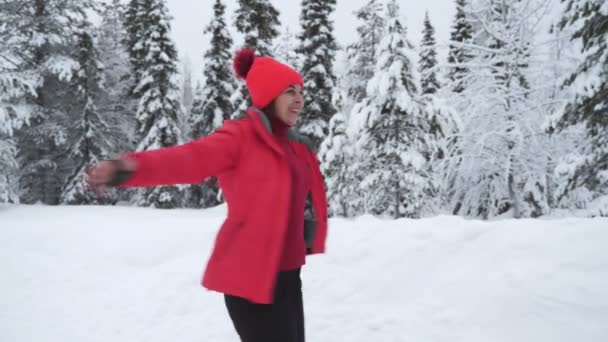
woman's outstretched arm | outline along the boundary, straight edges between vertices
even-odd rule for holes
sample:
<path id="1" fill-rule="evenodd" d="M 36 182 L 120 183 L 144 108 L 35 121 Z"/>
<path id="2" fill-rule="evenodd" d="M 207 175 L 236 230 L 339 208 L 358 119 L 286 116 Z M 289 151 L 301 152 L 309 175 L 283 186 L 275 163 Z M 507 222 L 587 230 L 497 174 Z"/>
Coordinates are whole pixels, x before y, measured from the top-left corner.
<path id="1" fill-rule="evenodd" d="M 93 188 L 109 185 L 117 185 L 123 187 L 145 187 L 161 185 L 188 184 L 198 183 L 211 176 L 215 176 L 235 166 L 240 154 L 240 128 L 238 123 L 233 121 L 227 121 L 224 125 L 213 133 L 206 137 L 181 145 L 154 150 L 124 154 L 120 160 L 104 161 L 93 167 L 89 173 L 89 182 Z"/>

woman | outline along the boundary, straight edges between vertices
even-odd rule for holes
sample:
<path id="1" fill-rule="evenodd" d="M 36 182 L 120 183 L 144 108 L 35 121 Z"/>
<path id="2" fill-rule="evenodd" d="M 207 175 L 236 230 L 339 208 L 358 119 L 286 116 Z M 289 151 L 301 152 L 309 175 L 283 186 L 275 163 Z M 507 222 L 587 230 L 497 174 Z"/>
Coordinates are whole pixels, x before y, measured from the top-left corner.
<path id="1" fill-rule="evenodd" d="M 118 160 L 104 161 L 92 168 L 88 180 L 91 186 L 98 189 L 105 186 L 142 187 L 162 185 L 199 183 L 211 176 L 217 176 L 228 207 L 228 215 L 218 233 L 202 282 L 204 287 L 224 294 L 226 307 L 242 342 L 304 342 L 304 320 L 300 273 L 306 254 L 324 253 L 327 230 L 327 203 L 323 178 L 313 149 L 293 128 L 304 105 L 302 96 L 303 80 L 300 74 L 288 66 L 268 57 L 256 57 L 254 50 L 242 49 L 235 58 L 234 65 L 237 76 L 245 79 L 254 107 L 249 109 L 243 119 L 226 121 L 223 126 L 209 136 L 183 145 L 156 150 L 127 154 Z M 307 198 L 312 206 L 305 217 Z"/>

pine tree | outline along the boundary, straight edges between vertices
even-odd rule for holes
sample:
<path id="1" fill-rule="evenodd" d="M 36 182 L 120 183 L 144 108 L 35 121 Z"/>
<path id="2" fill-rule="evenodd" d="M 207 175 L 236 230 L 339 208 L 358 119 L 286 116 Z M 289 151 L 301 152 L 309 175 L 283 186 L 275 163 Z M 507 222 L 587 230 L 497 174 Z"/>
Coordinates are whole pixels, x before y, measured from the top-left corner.
<path id="1" fill-rule="evenodd" d="M 7 161 L 6 165 L 14 165 L 14 148 L 10 147 L 17 145 L 20 179 L 19 185 L 21 201 L 27 203 L 41 201 L 48 204 L 57 204 L 67 161 L 63 152 L 65 140 L 65 128 L 69 122 L 64 104 L 71 96 L 64 91 L 77 64 L 71 55 L 76 34 L 88 21 L 86 13 L 92 6 L 92 1 L 58 0 L 19 1 L 7 0 L 0 3 L 0 39 L 2 43 L 2 62 L 0 62 L 0 83 L 11 88 L 8 93 L 0 95 L 0 122 L 8 119 L 13 122 L 12 128 L 20 127 L 10 140 L 4 138 L 7 153 L 1 153 Z"/>
<path id="2" fill-rule="evenodd" d="M 193 99 L 194 95 L 194 90 L 192 82 L 192 66 L 189 58 L 187 56 L 183 62 L 182 75 L 182 87 L 181 85 L 182 94 L 181 99 L 182 105 L 186 113 L 190 113 L 192 106 Z"/>
<path id="3" fill-rule="evenodd" d="M 19 197 L 18 183 L 19 171 L 18 163 L 16 158 L 17 154 L 14 137 L 14 130 L 20 127 L 27 114 L 21 113 L 13 108 L 18 104 L 13 102 L 14 95 L 11 95 L 11 86 L 20 80 L 11 74 L 9 66 L 4 66 L 0 61 L 0 203 L 19 203 Z"/>
<path id="4" fill-rule="evenodd" d="M 354 147 L 356 140 L 349 129 L 348 113 L 345 107 L 347 96 L 345 89 L 337 87 L 334 90 L 333 101 L 337 112 L 329 122 L 329 134 L 320 145 L 318 154 L 322 172 L 326 182 L 329 205 L 329 215 L 336 216 L 354 217 L 365 213 L 364 208 L 364 196 L 360 190 L 359 185 L 363 176 L 358 167 L 359 160 Z"/>
<path id="5" fill-rule="evenodd" d="M 2 131 L 0 131 L 0 203 L 19 203 L 19 195 L 18 184 L 19 170 L 16 158 L 17 153 L 13 137 L 3 128 L 7 128 L 9 124 L 0 120 L 0 127 L 2 127 Z"/>
<path id="6" fill-rule="evenodd" d="M 357 28 L 358 40 L 347 47 L 346 52 L 350 66 L 346 71 L 347 77 L 346 83 L 348 87 L 347 93 L 353 104 L 356 103 L 366 97 L 366 86 L 368 81 L 372 78 L 378 59 L 378 48 L 386 25 L 383 16 L 384 7 L 381 1 L 377 0 L 369 0 L 364 6 L 355 12 L 357 18 L 361 23 Z M 345 107 L 348 112 L 350 106 L 346 105 Z"/>
<path id="7" fill-rule="evenodd" d="M 471 0 L 455 0 L 456 12 L 450 36 L 450 42 L 448 53 L 448 59 L 446 81 L 445 87 L 441 91 L 442 97 L 448 101 L 456 113 L 461 113 L 466 116 L 466 107 L 471 105 L 471 99 L 460 94 L 464 91 L 464 80 L 468 75 L 468 70 L 466 66 L 469 64 L 472 57 L 470 54 L 474 31 L 473 26 L 467 12 Z M 441 153 L 443 157 L 448 149 L 451 153 L 450 159 L 445 161 L 439 161 L 443 176 L 446 180 L 443 184 L 442 202 L 447 207 L 452 207 L 454 213 L 458 212 L 461 204 L 457 199 L 454 204 L 453 194 L 455 186 L 455 179 L 450 171 L 455 168 L 454 164 L 459 160 L 456 156 L 458 150 L 457 146 L 461 143 L 462 136 L 458 130 L 462 128 L 462 125 L 457 125 L 452 128 L 451 134 L 442 141 L 445 150 Z M 436 126 L 432 124 L 433 129 Z"/>
<path id="8" fill-rule="evenodd" d="M 189 137 L 190 135 L 191 128 L 189 124 L 189 116 L 191 112 L 194 94 L 194 90 L 192 86 L 192 66 L 188 55 L 182 60 L 180 62 L 180 67 L 181 69 L 176 76 L 175 80 L 179 87 L 179 103 L 180 109 L 178 112 L 177 124 L 180 132 L 183 137 Z"/>
<path id="9" fill-rule="evenodd" d="M 26 65 L 16 54 L 21 45 L 25 43 L 26 37 L 17 37 L 10 24 L 23 19 L 18 17 L 18 13 L 14 11 L 15 3 L 0 3 L 0 39 L 6 46 L 5 51 L 0 52 L 0 185 L 0 203 L 19 203 L 18 187 L 19 167 L 16 157 L 17 152 L 14 134 L 16 129 L 20 128 L 30 116 L 29 106 L 24 97 L 28 96 L 35 96 L 35 90 L 39 85 L 41 81 L 40 75 L 34 72 L 27 72 Z"/>
<path id="10" fill-rule="evenodd" d="M 575 96 L 565 107 L 562 111 L 563 115 L 558 123 L 558 128 L 562 130 L 579 125 L 584 125 L 586 132 L 586 139 L 582 154 L 567 168 L 561 168 L 575 170 L 571 175 L 564 194 L 580 189 L 584 189 L 589 193 L 588 204 L 594 215 L 608 216 L 608 91 L 608 2 L 597 0 L 561 0 L 566 5 L 560 25 L 562 29 L 574 28 L 572 39 L 581 42 L 584 60 L 575 72 L 565 81 L 564 86 L 574 88 Z"/>
<path id="11" fill-rule="evenodd" d="M 425 16 L 423 34 L 423 38 L 421 45 L 419 64 L 419 70 L 421 77 L 421 93 L 424 95 L 435 94 L 440 87 L 439 82 L 436 75 L 437 57 L 435 36 L 435 30 L 430 21 L 427 10 Z"/>
<path id="12" fill-rule="evenodd" d="M 348 136 L 350 141 L 355 141 L 363 134 L 361 130 L 365 127 L 361 123 L 367 119 L 358 117 L 359 112 L 354 110 L 354 106 L 367 98 L 367 84 L 374 75 L 379 56 L 378 47 L 386 29 L 385 8 L 384 3 L 378 0 L 368 0 L 364 6 L 357 10 L 355 14 L 360 23 L 357 28 L 358 38 L 355 42 L 347 46 L 345 50 L 343 63 L 345 67 L 338 80 L 339 84 L 338 94 L 342 100 L 342 112 L 346 115 Z M 354 184 L 361 184 L 367 171 L 363 169 L 363 156 L 355 149 L 352 158 L 353 172 L 350 172 L 348 182 Z M 353 207 L 353 215 L 358 215 L 365 212 L 363 200 L 365 195 L 358 189 L 348 194 L 354 198 Z"/>
<path id="13" fill-rule="evenodd" d="M 285 26 L 281 31 L 281 33 L 273 48 L 273 56 L 278 60 L 296 69 L 300 71 L 302 62 L 301 59 L 302 56 L 297 53 L 298 44 L 296 35 L 292 32 L 288 26 Z"/>
<path id="14" fill-rule="evenodd" d="M 144 66 L 144 62 L 145 54 L 144 47 L 141 43 L 146 29 L 145 14 L 144 4 L 148 0 L 129 0 L 124 16 L 124 24 L 126 35 L 123 43 L 127 48 L 129 58 L 130 68 L 129 76 L 131 85 L 130 88 L 130 95 L 137 99 L 139 97 L 134 94 L 134 90 L 139 84 L 141 79 Z"/>
<path id="15" fill-rule="evenodd" d="M 99 38 L 99 41 L 104 41 L 106 45 L 105 48 L 109 50 L 111 48 L 121 51 L 126 49 L 124 42 L 126 38 L 126 29 L 125 25 L 126 17 L 126 11 L 127 7 L 119 0 L 108 0 L 100 4 L 100 12 L 101 22 L 97 34 Z"/>
<path id="16" fill-rule="evenodd" d="M 448 62 L 452 66 L 448 74 L 448 78 L 450 79 L 452 88 L 454 92 L 459 93 L 463 91 L 462 79 L 464 78 L 467 72 L 467 68 L 462 65 L 465 64 L 469 61 L 470 57 L 467 53 L 468 49 L 462 44 L 467 44 L 471 42 L 473 34 L 473 28 L 466 14 L 467 0 L 456 0 L 456 13 L 451 35 L 450 41 L 453 42 L 449 47 Z"/>
<path id="17" fill-rule="evenodd" d="M 108 136 L 117 151 L 134 150 L 133 142 L 130 137 L 134 136 L 136 121 L 132 109 L 136 107 L 136 102 L 129 94 L 132 87 L 129 79 L 130 69 L 129 54 L 125 43 L 127 35 L 125 26 L 126 6 L 122 4 L 120 0 L 112 0 L 102 4 L 101 22 L 97 35 L 97 42 L 98 58 L 103 66 L 100 74 L 102 86 L 97 91 L 95 102 L 99 115 L 103 118 L 109 128 Z"/>
<path id="18" fill-rule="evenodd" d="M 272 51 L 273 41 L 279 34 L 278 27 L 280 27 L 279 16 L 279 11 L 271 4 L 269 0 L 238 0 L 239 7 L 236 11 L 235 24 L 237 31 L 245 35 L 244 42 L 245 47 L 254 48 L 260 56 L 270 56 Z"/>
<path id="19" fill-rule="evenodd" d="M 425 158 L 430 161 L 430 172 L 432 179 L 432 188 L 428 189 L 428 195 L 430 202 L 425 205 L 425 210 L 429 209 L 429 213 L 435 213 L 441 208 L 449 207 L 446 195 L 447 190 L 451 185 L 444 181 L 445 167 L 445 159 L 447 154 L 450 149 L 458 139 L 458 113 L 451 104 L 450 97 L 445 95 L 446 92 L 452 92 L 449 89 L 441 88 L 439 93 L 444 93 L 423 96 L 424 106 L 424 112 L 429 125 L 429 129 L 426 138 L 426 143 L 428 148 L 424 154 Z"/>
<path id="20" fill-rule="evenodd" d="M 211 113 L 211 116 L 203 116 L 206 99 L 204 96 L 204 90 L 199 82 L 194 94 L 193 104 L 189 118 L 189 122 L 192 127 L 191 134 L 192 139 L 202 138 L 212 132 L 215 128 L 215 124 L 214 120 L 216 119 L 215 113 Z M 215 177 L 211 177 L 200 184 L 191 185 L 188 190 L 188 195 L 187 206 L 194 208 L 206 208 L 215 206 L 221 203 L 219 188 Z"/>
<path id="21" fill-rule="evenodd" d="M 174 78 L 177 73 L 177 52 L 173 43 L 170 39 L 170 20 L 164 0 L 145 0 L 140 4 L 136 20 L 146 23 L 140 39 L 133 45 L 141 47 L 141 53 L 143 57 L 140 82 L 134 90 L 134 94 L 140 98 L 137 113 L 137 128 L 136 132 L 138 139 L 137 151 L 143 151 L 167 147 L 179 144 L 181 140 L 177 122 L 180 108 L 179 97 L 179 90 Z M 142 190 L 141 195 L 135 202 L 139 205 L 161 208 L 174 208 L 182 205 L 178 187 L 164 186 Z"/>
<path id="22" fill-rule="evenodd" d="M 222 125 L 223 121 L 228 119 L 233 110 L 229 98 L 234 91 L 234 78 L 231 67 L 232 58 L 231 51 L 233 42 L 224 20 L 225 6 L 221 0 L 216 0 L 214 6 L 214 18 L 205 29 L 205 34 L 211 34 L 210 47 L 204 56 L 205 63 L 204 76 L 205 82 L 200 95 L 196 96 L 198 103 L 193 106 L 193 113 L 190 117 L 190 127 L 192 127 L 192 138 L 199 138 L 209 134 Z"/>
<path id="23" fill-rule="evenodd" d="M 205 84 L 203 88 L 197 90 L 190 116 L 189 126 L 192 127 L 192 138 L 197 139 L 209 135 L 223 124 L 224 120 L 229 119 L 234 110 L 230 101 L 230 96 L 236 89 L 231 69 L 231 55 L 232 39 L 227 29 L 224 17 L 225 6 L 221 0 L 216 0 L 214 6 L 214 18 L 206 28 L 204 33 L 211 34 L 211 42 L 209 50 L 205 54 L 205 67 L 204 72 Z M 216 178 L 211 178 L 201 186 L 192 186 L 191 203 L 196 207 L 211 207 L 220 204 L 219 189 Z"/>
<path id="24" fill-rule="evenodd" d="M 545 129 L 548 134 L 549 145 L 547 171 L 547 201 L 551 209 L 557 208 L 569 210 L 585 209 L 594 196 L 586 187 L 577 187 L 570 189 L 570 183 L 577 169 L 576 164 L 581 160 L 580 156 L 584 153 L 586 137 L 584 125 L 579 124 L 559 129 L 558 125 L 563 116 L 563 109 L 570 99 L 575 99 L 576 88 L 563 86 L 564 80 L 575 72 L 582 59 L 579 44 L 573 44 L 571 40 L 575 30 L 570 26 L 560 28 L 558 24 L 551 24 L 549 32 L 551 39 L 548 43 L 547 60 L 552 63 L 543 63 L 544 72 L 541 73 L 540 82 L 548 86 L 536 94 L 536 103 L 543 103 L 540 108 L 548 119 L 544 123 Z M 559 21 L 560 17 L 555 16 L 555 20 Z"/>
<path id="25" fill-rule="evenodd" d="M 332 102 L 332 97 L 336 80 L 333 70 L 333 66 L 337 47 L 333 33 L 333 23 L 328 16 L 334 11 L 336 0 L 303 0 L 301 18 L 302 32 L 299 37 L 300 45 L 297 52 L 303 56 L 303 64 L 301 72 L 305 83 L 303 88 L 311 91 L 304 91 L 304 100 L 305 106 L 301 116 L 301 121 L 299 127 L 301 132 L 309 136 L 317 148 L 328 133 L 328 122 L 336 112 Z"/>
<path id="26" fill-rule="evenodd" d="M 445 150 L 441 143 L 449 129 L 450 125 L 449 110 L 442 105 L 437 93 L 440 88 L 436 69 L 438 64 L 437 58 L 435 34 L 435 30 L 432 25 L 427 11 L 424 21 L 423 36 L 420 49 L 418 70 L 421 78 L 421 93 L 423 96 L 425 104 L 425 108 L 424 112 L 427 113 L 430 126 L 427 142 L 429 146 L 428 154 L 425 156 L 434 169 L 440 163 L 444 156 Z M 437 195 L 440 189 L 432 189 L 428 196 L 437 199 L 436 207 L 440 207 L 440 199 Z M 435 178 L 439 173 L 433 169 L 430 173 Z M 439 184 L 438 178 L 432 184 Z"/>
<path id="27" fill-rule="evenodd" d="M 75 94 L 82 96 L 82 113 L 80 119 L 71 127 L 72 133 L 75 137 L 74 141 L 68 155 L 68 159 L 72 160 L 75 166 L 71 172 L 64 186 L 61 197 L 64 204 L 91 204 L 100 202 L 96 195 L 87 188 L 85 181 L 86 172 L 88 167 L 102 160 L 108 159 L 111 143 L 107 139 L 109 128 L 97 111 L 95 103 L 95 98 L 101 83 L 101 68 L 91 36 L 85 32 L 81 32 L 79 40 L 79 47 L 77 57 L 80 66 L 72 79 L 76 89 Z M 105 198 L 102 202 L 110 198 Z"/>
<path id="28" fill-rule="evenodd" d="M 33 99 L 37 95 L 36 90 L 43 84 L 42 66 L 33 64 L 35 58 L 33 50 L 37 47 L 28 38 L 35 33 L 34 14 L 35 8 L 30 6 L 22 12 L 19 11 L 19 4 L 17 0 L 0 2 L 0 41 L 2 41 L 2 52 L 0 60 L 0 127 L 5 130 L 4 134 L 12 136 L 15 125 L 20 125 L 18 121 L 24 124 L 33 112 Z M 25 28 L 20 31 L 13 29 L 21 26 Z M 42 12 L 43 8 L 37 12 Z"/>
<path id="29" fill-rule="evenodd" d="M 425 194 L 430 185 L 430 179 L 428 175 L 428 162 L 423 155 L 427 148 L 424 135 L 428 128 L 421 101 L 415 81 L 413 65 L 408 56 L 412 54 L 413 46 L 406 39 L 406 30 L 399 16 L 399 8 L 396 1 L 392 0 L 387 5 L 387 29 L 379 47 L 379 61 L 374 76 L 370 81 L 367 88 L 368 97 L 354 108 L 360 118 L 364 118 L 362 134 L 357 141 L 358 154 L 365 156 L 362 166 L 366 175 L 361 185 L 362 191 L 366 196 L 366 211 L 376 215 L 388 215 L 395 218 L 404 217 L 420 217 L 425 199 Z"/>
<path id="30" fill-rule="evenodd" d="M 347 46 L 345 50 L 343 63 L 345 67 L 338 80 L 339 84 L 336 94 L 341 100 L 341 112 L 345 114 L 347 123 L 347 135 L 351 146 L 363 133 L 364 125 L 360 123 L 366 119 L 358 117 L 358 111 L 352 110 L 356 104 L 365 100 L 367 96 L 366 86 L 374 74 L 378 60 L 378 47 L 386 29 L 385 8 L 383 2 L 376 0 L 370 0 L 354 13 L 361 24 L 357 27 L 358 40 Z M 350 190 L 345 196 L 349 198 L 351 210 L 350 215 L 355 216 L 365 213 L 365 195 L 358 186 L 366 175 L 367 170 L 364 170 L 364 157 L 357 149 L 347 150 L 346 157 L 350 158 L 351 172 L 347 173 L 348 178 L 346 182 L 350 185 L 357 185 L 346 187 Z"/>
<path id="31" fill-rule="evenodd" d="M 258 56 L 272 56 L 272 48 L 274 39 L 279 35 L 278 27 L 280 27 L 279 16 L 279 11 L 271 4 L 269 0 L 238 0 L 239 6 L 235 14 L 235 25 L 238 32 L 244 35 L 244 47 L 253 48 Z M 238 83 L 238 90 L 231 99 L 235 110 L 231 116 L 233 118 L 239 117 L 251 104 L 251 100 L 244 82 Z"/>
<path id="32" fill-rule="evenodd" d="M 353 176 L 349 172 L 352 168 L 353 153 L 347 131 L 347 125 L 346 118 L 343 113 L 339 112 L 334 115 L 330 121 L 330 128 L 328 137 L 324 140 L 319 149 L 319 153 L 322 173 L 325 177 L 330 216 L 336 216 L 351 217 L 358 213 L 359 208 L 357 208 L 358 198 L 354 195 L 357 193 L 356 184 L 349 181 Z"/>

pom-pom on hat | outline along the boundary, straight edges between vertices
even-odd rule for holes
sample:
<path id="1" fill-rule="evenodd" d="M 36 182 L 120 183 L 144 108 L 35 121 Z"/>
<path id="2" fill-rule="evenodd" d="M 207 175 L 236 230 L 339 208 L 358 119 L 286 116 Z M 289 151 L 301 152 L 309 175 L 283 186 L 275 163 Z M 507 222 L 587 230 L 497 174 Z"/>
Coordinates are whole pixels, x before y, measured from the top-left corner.
<path id="1" fill-rule="evenodd" d="M 245 48 L 237 53 L 233 61 L 234 70 L 238 78 L 245 79 L 254 106 L 261 109 L 265 107 L 281 94 L 281 92 L 291 85 L 298 84 L 303 88 L 303 80 L 301 75 L 288 65 L 279 62 L 270 57 L 257 57 L 253 49 Z"/>

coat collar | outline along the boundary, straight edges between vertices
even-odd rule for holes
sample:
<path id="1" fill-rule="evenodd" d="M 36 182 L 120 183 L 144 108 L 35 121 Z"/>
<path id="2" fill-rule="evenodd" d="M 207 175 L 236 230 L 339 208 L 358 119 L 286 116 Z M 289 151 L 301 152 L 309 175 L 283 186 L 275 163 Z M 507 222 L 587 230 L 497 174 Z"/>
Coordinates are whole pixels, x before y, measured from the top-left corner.
<path id="1" fill-rule="evenodd" d="M 259 132 L 265 139 L 272 147 L 280 153 L 284 154 L 283 150 L 277 145 L 274 139 L 270 139 L 270 136 L 272 136 L 272 129 L 271 125 L 270 120 L 266 114 L 261 110 L 255 107 L 250 107 L 247 111 L 248 116 L 250 117 L 257 123 L 256 128 L 260 131 L 260 128 L 263 128 L 263 132 Z M 290 142 L 294 142 L 304 144 L 308 147 L 308 150 L 312 152 L 313 150 L 312 144 L 308 138 L 298 132 L 293 128 L 289 128 L 287 131 L 287 137 Z"/>

